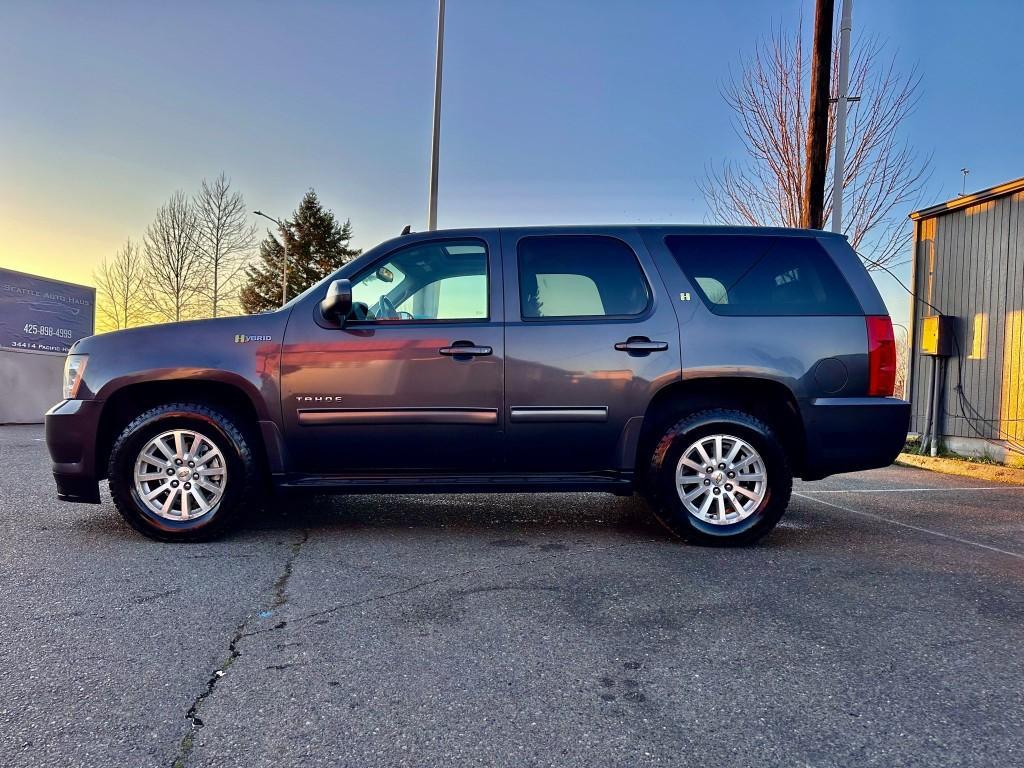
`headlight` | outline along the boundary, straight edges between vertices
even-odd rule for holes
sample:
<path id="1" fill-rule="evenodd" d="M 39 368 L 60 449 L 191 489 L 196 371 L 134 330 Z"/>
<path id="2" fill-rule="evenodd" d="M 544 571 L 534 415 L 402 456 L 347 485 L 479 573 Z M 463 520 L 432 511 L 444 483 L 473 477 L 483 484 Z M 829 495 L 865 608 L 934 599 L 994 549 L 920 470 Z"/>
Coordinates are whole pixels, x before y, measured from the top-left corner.
<path id="1" fill-rule="evenodd" d="M 77 395 L 86 367 L 88 356 L 83 354 L 71 354 L 67 356 L 64 369 L 63 392 L 64 399 L 76 399 Z"/>

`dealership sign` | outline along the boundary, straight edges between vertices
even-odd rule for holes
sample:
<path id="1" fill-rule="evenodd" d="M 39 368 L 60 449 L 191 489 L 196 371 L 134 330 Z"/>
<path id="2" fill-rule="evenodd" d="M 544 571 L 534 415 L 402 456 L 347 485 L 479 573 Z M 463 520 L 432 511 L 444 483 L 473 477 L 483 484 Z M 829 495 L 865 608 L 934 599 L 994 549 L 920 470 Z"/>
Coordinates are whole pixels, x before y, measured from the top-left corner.
<path id="1" fill-rule="evenodd" d="M 66 354 L 73 343 L 94 333 L 95 289 L 0 268 L 0 348 L 43 353 Z"/>

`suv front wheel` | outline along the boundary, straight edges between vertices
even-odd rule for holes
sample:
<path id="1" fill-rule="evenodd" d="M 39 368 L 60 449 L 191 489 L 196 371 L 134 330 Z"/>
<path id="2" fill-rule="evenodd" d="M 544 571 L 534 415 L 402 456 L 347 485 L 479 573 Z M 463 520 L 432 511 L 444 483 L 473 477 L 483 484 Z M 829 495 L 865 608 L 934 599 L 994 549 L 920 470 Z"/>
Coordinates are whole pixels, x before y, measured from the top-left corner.
<path id="1" fill-rule="evenodd" d="M 792 474 L 783 445 L 769 425 L 745 412 L 735 410 L 717 409 L 693 413 L 674 424 L 665 432 L 653 453 L 649 475 L 656 516 L 673 533 L 691 543 L 707 545 L 743 545 L 755 542 L 772 530 L 786 509 L 791 494 Z"/>
<path id="2" fill-rule="evenodd" d="M 257 472 L 250 439 L 233 417 L 217 408 L 198 403 L 176 403 L 157 406 L 141 414 L 124 428 L 111 450 L 108 472 L 111 495 L 120 514 L 133 528 L 149 537 L 164 541 L 193 541 L 209 539 L 224 531 L 236 518 L 250 499 Z"/>

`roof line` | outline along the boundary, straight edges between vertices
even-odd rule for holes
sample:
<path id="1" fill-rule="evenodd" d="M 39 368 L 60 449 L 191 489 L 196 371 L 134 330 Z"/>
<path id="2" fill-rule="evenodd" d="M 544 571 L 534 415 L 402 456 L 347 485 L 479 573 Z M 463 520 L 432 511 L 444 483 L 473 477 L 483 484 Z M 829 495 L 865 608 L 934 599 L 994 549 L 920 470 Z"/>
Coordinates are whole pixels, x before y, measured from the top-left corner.
<path id="1" fill-rule="evenodd" d="M 1024 189 L 1024 176 L 1017 179 L 973 193 L 960 196 L 939 204 L 915 211 L 909 214 L 910 219 L 917 221 L 960 209 L 996 198 L 1008 195 Z"/>

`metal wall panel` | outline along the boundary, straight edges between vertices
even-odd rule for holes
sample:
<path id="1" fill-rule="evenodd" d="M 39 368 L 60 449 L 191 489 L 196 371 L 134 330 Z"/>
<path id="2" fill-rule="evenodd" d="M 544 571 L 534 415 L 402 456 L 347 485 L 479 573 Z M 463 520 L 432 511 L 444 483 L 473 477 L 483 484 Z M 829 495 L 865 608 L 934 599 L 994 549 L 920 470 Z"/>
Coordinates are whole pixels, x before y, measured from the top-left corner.
<path id="1" fill-rule="evenodd" d="M 927 418 L 926 411 L 928 384 L 931 374 L 931 361 L 918 353 L 921 324 L 920 318 L 930 313 L 925 302 L 931 302 L 934 297 L 934 253 L 935 219 L 931 218 L 916 223 L 915 230 L 914 257 L 914 279 L 912 288 L 919 300 L 912 302 L 912 343 L 910 393 L 912 408 L 911 431 L 920 432 L 924 429 Z"/>
<path id="2" fill-rule="evenodd" d="M 1024 435 L 1024 245 L 1024 223 L 1024 192 L 1018 192 L 938 214 L 915 223 L 914 286 L 917 295 L 943 312 L 958 317 L 955 348 L 961 353 L 949 359 L 944 397 L 944 432 L 947 436 L 1021 439 Z M 922 431 L 927 419 L 926 404 L 933 361 L 919 352 L 921 318 L 934 312 L 925 302 L 914 302 L 912 325 L 914 334 L 910 394 L 913 403 L 912 430 Z M 962 399 L 957 387 L 962 386 Z"/>
<path id="3" fill-rule="evenodd" d="M 1021 219 L 1024 214 L 1024 191 L 1009 198 L 1007 236 L 1008 243 L 1007 302 L 1005 309 L 1006 322 L 1004 330 L 1003 351 L 1004 356 L 1001 386 L 1000 419 L 1001 437 L 1010 439 L 1019 444 L 1024 444 L 1024 241 L 1024 223 Z"/>

